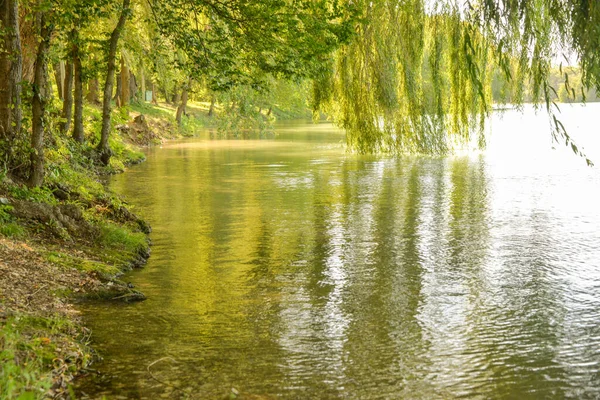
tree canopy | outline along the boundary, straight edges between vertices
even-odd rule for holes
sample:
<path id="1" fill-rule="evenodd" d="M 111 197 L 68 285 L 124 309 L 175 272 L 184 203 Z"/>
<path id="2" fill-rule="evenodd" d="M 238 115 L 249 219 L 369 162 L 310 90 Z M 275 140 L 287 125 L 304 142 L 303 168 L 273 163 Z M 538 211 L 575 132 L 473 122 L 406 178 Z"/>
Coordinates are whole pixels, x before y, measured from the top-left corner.
<path id="1" fill-rule="evenodd" d="M 524 102 L 523 87 L 531 86 L 530 100 L 546 108 L 550 113 L 554 138 L 565 142 L 576 153 L 583 156 L 556 116 L 557 106 L 553 102 L 558 89 L 550 85 L 551 65 L 574 55 L 582 66 L 582 89 L 598 88 L 600 83 L 599 57 L 597 53 L 600 37 L 600 7 L 597 2 L 584 0 L 469 0 L 464 2 L 451 0 L 410 0 L 402 1 L 370 0 L 355 2 L 363 17 L 357 25 L 354 40 L 342 46 L 336 54 L 333 70 L 324 72 L 315 82 L 315 107 L 324 107 L 333 113 L 339 124 L 347 130 L 349 147 L 361 152 L 385 151 L 395 153 L 404 152 L 445 153 L 458 145 L 477 140 L 480 146 L 485 146 L 484 126 L 486 118 L 492 110 L 491 84 L 494 72 L 499 71 L 510 88 L 512 101 L 519 105 Z M 566 76 L 564 84 L 566 91 L 577 97 Z"/>
<path id="2" fill-rule="evenodd" d="M 55 128 L 79 143 L 96 147 L 97 160 L 109 165 L 113 106 L 124 107 L 131 101 L 145 101 L 146 85 L 150 85 L 154 103 L 159 92 L 166 102 L 177 103 L 176 120 L 181 125 L 189 96 L 202 96 L 211 103 L 210 115 L 217 100 L 227 101 L 224 111 L 244 121 L 269 117 L 278 88 L 296 88 L 304 95 L 307 80 L 312 82 L 311 104 L 315 111 L 324 110 L 347 132 L 348 148 L 361 153 L 374 152 L 443 154 L 466 144 L 485 145 L 485 123 L 497 95 L 518 105 L 530 101 L 549 111 L 553 137 L 584 156 L 561 124 L 555 99 L 582 99 L 593 89 L 600 90 L 600 5 L 590 0 L 266 0 L 261 2 L 204 0 L 84 0 L 5 0 L 0 8 L 0 68 L 7 78 L 0 83 L 0 158 L 5 168 L 36 186 L 43 182 L 45 135 Z M 84 133 L 83 99 L 92 104 L 103 104 L 102 125 Z M 54 71 L 62 112 L 52 112 L 51 86 L 47 71 Z M 580 65 L 575 74 L 566 65 L 575 58 Z M 292 87 L 277 83 L 284 80 L 292 81 Z M 556 70 L 564 80 L 557 83 Z"/>

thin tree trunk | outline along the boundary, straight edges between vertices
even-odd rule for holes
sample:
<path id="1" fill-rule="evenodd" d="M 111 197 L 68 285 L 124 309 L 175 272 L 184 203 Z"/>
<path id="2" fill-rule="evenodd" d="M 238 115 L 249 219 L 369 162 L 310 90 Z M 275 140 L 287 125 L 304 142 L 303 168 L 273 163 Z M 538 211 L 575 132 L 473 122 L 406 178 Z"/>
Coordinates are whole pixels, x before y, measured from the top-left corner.
<path id="1" fill-rule="evenodd" d="M 140 75 L 141 95 L 141 103 L 145 103 L 146 101 L 146 86 L 144 69 L 143 58 L 140 63 Z"/>
<path id="2" fill-rule="evenodd" d="M 121 57 L 120 84 L 120 106 L 125 106 L 129 103 L 130 99 L 130 84 L 129 80 L 130 76 L 129 69 L 125 63 L 124 57 Z"/>
<path id="3" fill-rule="evenodd" d="M 184 85 L 182 92 L 181 98 L 181 102 L 178 107 L 177 110 L 176 115 L 176 119 L 178 126 L 181 126 L 182 122 L 182 115 L 185 114 L 188 100 L 188 90 L 190 85 L 190 81 Z"/>
<path id="4" fill-rule="evenodd" d="M 73 74 L 74 44 L 71 49 L 70 56 L 68 60 L 65 65 L 64 88 L 64 98 L 63 102 L 62 119 L 65 119 L 61 124 L 61 131 L 66 134 L 70 130 L 73 111 Z M 73 37 L 75 33 L 71 32 L 71 37 Z"/>
<path id="5" fill-rule="evenodd" d="M 97 104 L 99 103 L 99 96 L 98 92 L 99 88 L 99 83 L 97 78 L 92 78 L 88 83 L 88 91 L 86 96 L 86 100 L 90 103 Z"/>
<path id="6" fill-rule="evenodd" d="M 211 117 L 214 115 L 215 103 L 215 95 L 211 96 L 211 100 L 210 107 L 208 112 L 208 116 Z"/>
<path id="7" fill-rule="evenodd" d="M 12 143 L 21 130 L 21 89 L 20 85 L 22 78 L 22 59 L 19 24 L 18 0 L 5 0 L 0 3 L 0 26 L 4 27 L 5 33 L 0 39 L 0 46 L 3 50 L 0 55 L 0 162 L 10 166 L 12 159 Z"/>
<path id="8" fill-rule="evenodd" d="M 66 69 L 64 61 L 62 60 L 54 64 L 54 73 L 57 89 L 58 96 L 61 101 L 64 101 L 65 97 Z"/>
<path id="9" fill-rule="evenodd" d="M 137 96 L 138 88 L 135 76 L 130 70 L 129 80 L 129 84 L 130 102 L 137 102 L 138 98 Z"/>
<path id="10" fill-rule="evenodd" d="M 167 104 L 171 104 L 171 99 L 168 91 L 166 87 L 163 87 L 164 97 L 165 95 L 165 101 Z"/>
<path id="11" fill-rule="evenodd" d="M 118 40 L 127 20 L 129 13 L 130 0 L 123 0 L 123 4 L 121 14 L 117 24 L 110 37 L 107 72 L 107 76 L 104 89 L 101 137 L 98 147 L 98 152 L 100 153 L 101 161 L 107 166 L 111 156 L 111 152 L 108 141 L 111 127 L 111 97 L 113 88 L 115 69 L 115 59 L 117 50 Z"/>
<path id="12" fill-rule="evenodd" d="M 119 71 L 115 71 L 115 75 L 116 87 L 115 93 L 113 97 L 113 102 L 114 100 L 118 108 L 121 106 L 120 101 L 121 92 L 121 88 L 120 69 Z"/>
<path id="13" fill-rule="evenodd" d="M 158 105 L 157 97 L 156 86 L 154 82 L 152 82 L 152 102 L 154 105 Z"/>
<path id="14" fill-rule="evenodd" d="M 38 187 L 43 183 L 44 175 L 44 148 L 43 148 L 46 105 L 49 95 L 47 66 L 48 62 L 48 54 L 53 26 L 46 23 L 47 12 L 40 12 L 39 18 L 40 34 L 40 41 L 38 47 L 34 68 L 34 78 L 32 104 L 32 129 L 31 144 L 33 152 L 31 154 L 31 167 L 29 181 L 29 186 L 34 187 Z"/>
<path id="15" fill-rule="evenodd" d="M 73 120 L 74 124 L 73 131 L 73 138 L 76 142 L 83 143 L 84 141 L 83 116 L 83 92 L 82 69 L 80 50 L 79 44 L 75 44 L 73 54 L 74 76 L 74 101 L 75 105 L 74 110 L 74 116 Z"/>

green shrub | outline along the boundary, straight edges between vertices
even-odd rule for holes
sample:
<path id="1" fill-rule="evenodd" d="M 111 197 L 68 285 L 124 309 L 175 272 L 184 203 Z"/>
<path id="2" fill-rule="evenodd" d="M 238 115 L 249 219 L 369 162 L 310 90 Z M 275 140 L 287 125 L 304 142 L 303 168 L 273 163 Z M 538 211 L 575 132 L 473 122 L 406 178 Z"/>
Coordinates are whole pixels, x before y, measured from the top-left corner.
<path id="1" fill-rule="evenodd" d="M 43 399 L 47 397 L 46 392 L 52 387 L 52 369 L 54 364 L 59 358 L 58 352 L 72 347 L 78 358 L 87 359 L 88 355 L 80 352 L 78 346 L 74 341 L 75 328 L 72 322 L 62 317 L 56 316 L 47 318 L 19 315 L 9 317 L 0 327 L 0 398 L 8 400 Z"/>
<path id="2" fill-rule="evenodd" d="M 148 245 L 147 239 L 145 234 L 141 232 L 133 232 L 125 227 L 121 227 L 111 223 L 106 223 L 101 225 L 101 233 L 99 239 L 100 244 L 108 248 L 122 251 L 130 255 L 136 254 L 145 249 Z"/>
<path id="3" fill-rule="evenodd" d="M 11 238 L 23 238 L 25 235 L 25 231 L 23 227 L 13 222 L 8 223 L 0 223 L 0 234 L 6 237 Z"/>

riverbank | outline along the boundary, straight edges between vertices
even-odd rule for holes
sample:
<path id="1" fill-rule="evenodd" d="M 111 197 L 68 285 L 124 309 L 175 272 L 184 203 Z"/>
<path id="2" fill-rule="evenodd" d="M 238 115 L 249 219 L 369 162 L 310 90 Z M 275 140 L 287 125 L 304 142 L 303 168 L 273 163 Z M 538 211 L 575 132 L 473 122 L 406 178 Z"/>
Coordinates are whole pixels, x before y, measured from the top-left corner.
<path id="1" fill-rule="evenodd" d="M 86 368 L 94 356 L 88 344 L 90 333 L 81 322 L 73 303 L 83 301 L 142 301 L 146 297 L 130 284 L 118 279 L 125 271 L 143 266 L 150 254 L 149 227 L 122 198 L 108 190 L 101 182 L 105 175 L 123 172 L 126 167 L 146 160 L 140 148 L 159 144 L 166 140 L 189 136 L 210 123 L 205 110 L 198 105 L 189 107 L 187 116 L 179 128 L 174 121 L 175 109 L 168 105 L 142 104 L 114 111 L 111 145 L 114 154 L 109 166 L 100 167 L 94 158 L 95 154 L 91 145 L 76 145 L 69 138 L 52 135 L 53 146 L 46 154 L 48 172 L 44 187 L 31 189 L 5 176 L 0 176 L 0 365 L 0 399 L 66 398 L 70 396 L 69 382 Z M 85 129 L 89 132 L 88 143 L 93 142 L 92 133 L 99 131 L 101 109 L 88 105 L 85 110 Z"/>

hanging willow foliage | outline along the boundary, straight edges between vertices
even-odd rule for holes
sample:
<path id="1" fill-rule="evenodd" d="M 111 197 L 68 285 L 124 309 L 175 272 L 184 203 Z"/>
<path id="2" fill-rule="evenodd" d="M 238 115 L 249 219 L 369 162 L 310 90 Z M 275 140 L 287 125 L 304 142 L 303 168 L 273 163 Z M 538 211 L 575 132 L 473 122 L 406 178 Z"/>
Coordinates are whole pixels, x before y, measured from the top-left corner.
<path id="1" fill-rule="evenodd" d="M 512 94 L 511 98 L 518 104 L 523 104 L 525 86 L 531 85 L 533 102 L 544 107 L 550 112 L 554 138 L 563 140 L 578 154 L 583 156 L 554 114 L 558 107 L 551 101 L 556 90 L 548 84 L 551 64 L 561 52 L 574 52 L 580 57 L 585 86 L 600 88 L 600 7 L 592 0 L 476 0 L 469 1 L 433 0 L 362 0 L 354 4 L 362 10 L 363 17 L 357 25 L 355 38 L 336 53 L 332 70 L 322 72 L 314 81 L 315 109 L 323 107 L 333 114 L 337 123 L 347 131 L 347 140 L 350 148 L 362 153 L 378 152 L 443 154 L 459 146 L 476 141 L 481 148 L 485 145 L 484 126 L 492 104 L 491 82 L 494 72 L 500 71 Z"/>

